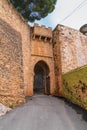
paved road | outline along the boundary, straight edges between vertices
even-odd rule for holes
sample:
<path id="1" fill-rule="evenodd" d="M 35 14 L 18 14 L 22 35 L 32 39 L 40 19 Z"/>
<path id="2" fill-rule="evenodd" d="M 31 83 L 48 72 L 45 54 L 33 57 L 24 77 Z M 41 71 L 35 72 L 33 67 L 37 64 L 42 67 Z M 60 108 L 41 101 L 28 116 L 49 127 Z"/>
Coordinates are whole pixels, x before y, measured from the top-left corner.
<path id="1" fill-rule="evenodd" d="M 87 130 L 87 111 L 85 111 L 76 106 L 69 103 L 63 99 L 58 98 L 44 95 L 35 95 L 32 99 L 31 101 L 31 98 L 28 98 L 26 103 L 23 105 L 9 112 L 9 113 L 2 117 L 0 117 L 0 130 Z"/>

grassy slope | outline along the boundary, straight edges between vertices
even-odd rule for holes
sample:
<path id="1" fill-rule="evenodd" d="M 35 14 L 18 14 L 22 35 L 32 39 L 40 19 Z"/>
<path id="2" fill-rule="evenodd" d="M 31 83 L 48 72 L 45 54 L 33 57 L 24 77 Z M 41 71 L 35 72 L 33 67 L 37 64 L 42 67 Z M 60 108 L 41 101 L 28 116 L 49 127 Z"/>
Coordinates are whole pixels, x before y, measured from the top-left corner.
<path id="1" fill-rule="evenodd" d="M 72 102 L 79 105 L 84 108 L 87 109 L 87 66 L 83 66 L 83 67 L 76 69 L 63 75 L 63 83 L 64 93 L 64 97 L 68 99 Z"/>

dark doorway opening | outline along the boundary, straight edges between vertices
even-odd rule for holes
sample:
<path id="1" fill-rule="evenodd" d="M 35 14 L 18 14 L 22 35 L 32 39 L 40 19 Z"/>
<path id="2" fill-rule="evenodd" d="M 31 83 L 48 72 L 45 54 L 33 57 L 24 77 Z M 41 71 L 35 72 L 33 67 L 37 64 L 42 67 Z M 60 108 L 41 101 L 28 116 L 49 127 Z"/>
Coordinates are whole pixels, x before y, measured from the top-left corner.
<path id="1" fill-rule="evenodd" d="M 50 82 L 49 69 L 47 65 L 44 61 L 40 61 L 35 65 L 34 70 L 34 75 L 35 73 L 34 78 L 34 93 L 41 94 L 48 94 L 49 96 L 50 92 Z"/>

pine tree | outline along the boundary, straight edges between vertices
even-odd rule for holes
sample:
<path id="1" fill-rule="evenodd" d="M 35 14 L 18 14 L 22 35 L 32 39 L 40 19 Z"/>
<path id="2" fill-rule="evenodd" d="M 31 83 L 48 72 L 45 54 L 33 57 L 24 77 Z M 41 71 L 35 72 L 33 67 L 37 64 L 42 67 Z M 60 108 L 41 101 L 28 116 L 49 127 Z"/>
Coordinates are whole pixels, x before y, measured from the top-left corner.
<path id="1" fill-rule="evenodd" d="M 40 19 L 45 17 L 54 10 L 55 6 L 57 0 L 10 0 L 10 1 L 14 6 L 22 15 L 25 19 L 26 20 L 32 22 L 34 22 L 36 20 L 40 20 Z"/>

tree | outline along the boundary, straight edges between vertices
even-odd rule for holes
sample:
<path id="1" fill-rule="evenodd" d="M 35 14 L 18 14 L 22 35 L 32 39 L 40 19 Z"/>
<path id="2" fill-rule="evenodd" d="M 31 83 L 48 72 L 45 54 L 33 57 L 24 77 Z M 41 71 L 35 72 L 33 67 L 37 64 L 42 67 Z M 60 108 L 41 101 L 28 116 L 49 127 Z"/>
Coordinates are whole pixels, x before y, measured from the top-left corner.
<path id="1" fill-rule="evenodd" d="M 14 6 L 22 15 L 27 21 L 34 22 L 36 20 L 40 20 L 40 19 L 45 17 L 54 10 L 55 6 L 57 0 L 10 0 L 10 1 Z"/>

